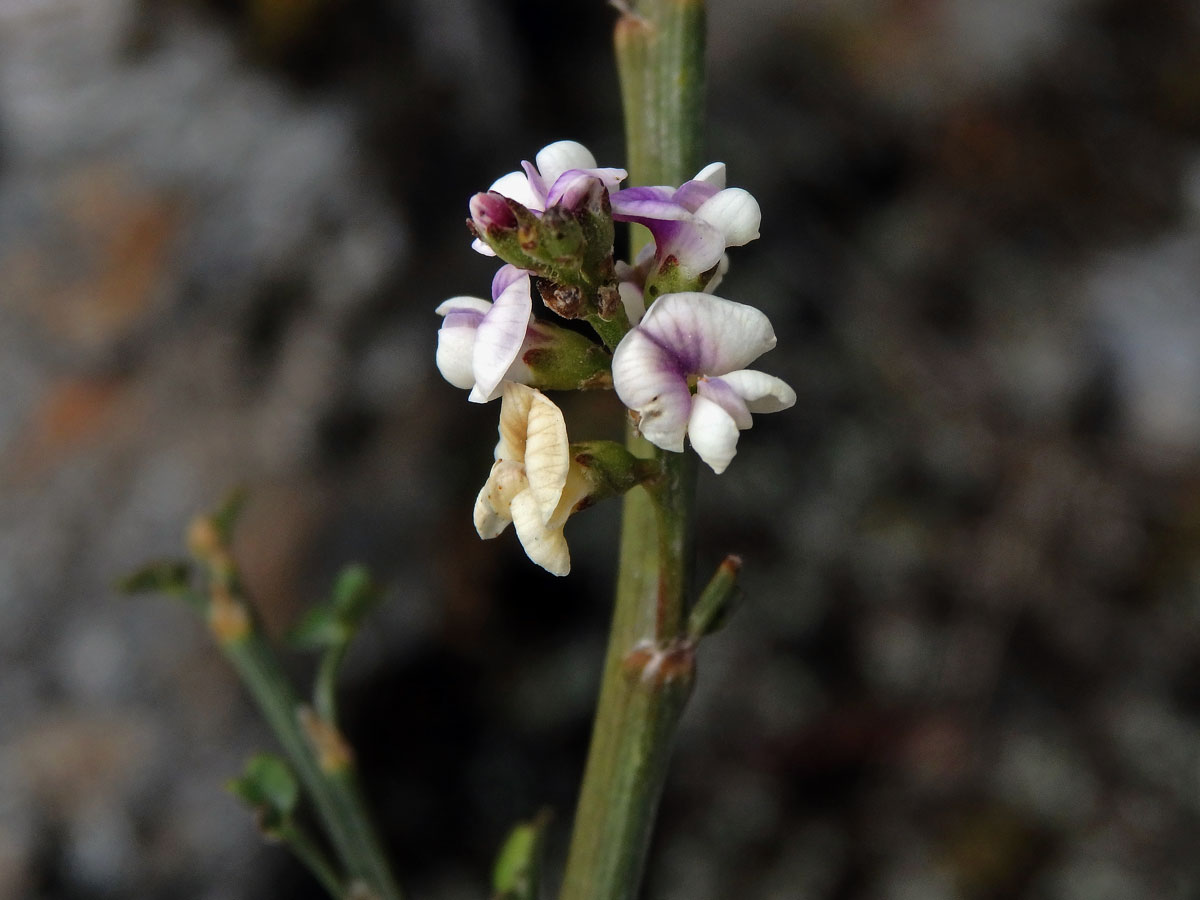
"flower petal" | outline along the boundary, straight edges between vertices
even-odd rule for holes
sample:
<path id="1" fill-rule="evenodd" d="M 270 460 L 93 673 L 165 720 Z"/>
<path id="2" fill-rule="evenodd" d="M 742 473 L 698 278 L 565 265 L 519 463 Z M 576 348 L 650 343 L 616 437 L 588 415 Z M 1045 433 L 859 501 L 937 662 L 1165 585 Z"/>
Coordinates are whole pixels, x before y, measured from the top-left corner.
<path id="1" fill-rule="evenodd" d="M 661 448 L 681 453 L 692 401 L 686 377 L 673 353 L 639 327 L 627 333 L 614 352 L 612 363 L 613 386 L 623 404 L 639 415 L 638 428 L 646 439 Z M 663 301 L 664 297 L 651 306 L 651 313 Z"/>
<path id="2" fill-rule="evenodd" d="M 739 430 L 733 418 L 721 405 L 700 394 L 694 398 L 688 425 L 688 436 L 693 448 L 704 462 L 718 474 L 723 472 L 736 453 Z"/>
<path id="3" fill-rule="evenodd" d="M 465 296 L 457 296 L 444 301 L 435 310 L 436 314 L 446 317 L 456 314 L 476 314 L 476 319 L 481 319 L 492 307 L 492 303 L 480 298 Z"/>
<path id="4" fill-rule="evenodd" d="M 673 197 L 674 201 L 693 213 L 706 201 L 717 193 L 719 188 L 706 182 L 698 180 L 693 180 L 683 184 L 675 193 Z"/>
<path id="5" fill-rule="evenodd" d="M 436 354 L 436 365 L 445 380 L 455 387 L 466 390 L 474 387 L 473 353 L 476 336 L 476 329 L 474 325 L 445 322 L 439 330 Z"/>
<path id="6" fill-rule="evenodd" d="M 587 171 L 581 170 L 569 170 L 556 181 L 548 192 L 547 201 L 547 208 L 560 204 L 570 209 L 575 210 L 586 200 L 593 187 L 600 180 Z"/>
<path id="7" fill-rule="evenodd" d="M 436 364 L 443 377 L 452 385 L 461 389 L 471 389 L 475 383 L 473 371 L 473 351 L 478 325 L 493 305 L 489 302 L 475 297 L 454 297 L 445 301 L 437 307 L 436 313 L 444 318 L 438 333 Z"/>
<path id="8" fill-rule="evenodd" d="M 658 346 L 670 349 L 683 367 L 683 374 L 721 375 L 743 367 L 776 345 L 775 335 L 767 317 L 755 308 L 704 293 L 690 292 L 664 295 L 652 304 L 634 333 L 643 332 Z M 616 361 L 614 357 L 614 384 L 616 376 Z"/>
<path id="9" fill-rule="evenodd" d="M 738 370 L 723 375 L 720 380 L 726 384 L 746 401 L 747 408 L 753 413 L 770 413 L 784 410 L 793 406 L 796 401 L 795 391 L 781 379 L 756 370 Z"/>
<path id="10" fill-rule="evenodd" d="M 529 559 L 556 576 L 563 576 L 569 573 L 570 567 L 569 549 L 561 528 L 551 529 L 546 526 L 536 500 L 530 491 L 523 491 L 513 498 L 511 505 L 512 520 L 523 547 Z"/>
<path id="11" fill-rule="evenodd" d="M 522 384 L 506 382 L 503 387 L 501 410 L 498 428 L 499 441 L 495 449 L 495 459 L 500 460 L 510 460 L 524 467 L 528 421 L 531 407 L 538 392 L 534 389 Z"/>
<path id="12" fill-rule="evenodd" d="M 722 162 L 715 162 L 707 165 L 698 172 L 692 180 L 699 182 L 703 182 L 712 186 L 719 190 L 724 189 L 726 184 L 726 165 Z"/>
<path id="13" fill-rule="evenodd" d="M 691 213 L 673 199 L 673 190 L 667 187 L 633 187 L 613 192 L 610 198 L 614 219 L 621 221 L 634 221 L 643 224 L 666 220 L 687 220 L 691 218 Z"/>
<path id="14" fill-rule="evenodd" d="M 549 521 L 562 495 L 570 462 L 569 443 L 564 418 L 558 407 L 540 392 L 535 391 L 527 420 L 524 464 L 530 491 L 536 500 L 544 523 Z"/>
<path id="15" fill-rule="evenodd" d="M 514 281 L 499 294 L 491 310 L 482 320 L 477 330 L 473 354 L 473 366 L 475 386 L 468 399 L 474 402 L 486 402 L 493 398 L 505 374 L 520 352 L 532 312 L 532 301 L 529 291 L 529 279 L 527 274 Z"/>
<path id="16" fill-rule="evenodd" d="M 497 460 L 490 471 L 488 479 L 478 495 L 474 506 L 473 519 L 477 532 L 482 539 L 491 539 L 503 532 L 512 519 L 511 508 L 512 500 L 527 488 L 523 470 L 519 463 L 506 460 Z"/>
<path id="17" fill-rule="evenodd" d="M 542 198 L 537 195 L 531 185 L 529 177 L 523 172 L 514 171 L 500 177 L 490 186 L 489 191 L 498 193 L 531 209 L 541 210 Z"/>
<path id="18" fill-rule="evenodd" d="M 753 423 L 751 413 L 745 401 L 736 391 L 733 387 L 726 383 L 723 377 L 706 378 L 702 377 L 698 380 L 696 388 L 697 395 L 720 406 L 732 419 L 739 430 L 751 428 Z"/>
<path id="19" fill-rule="evenodd" d="M 499 268 L 493 278 L 491 289 L 492 300 L 497 300 L 502 293 L 522 278 L 528 278 L 528 272 L 510 264 L 505 264 Z"/>
<path id="20" fill-rule="evenodd" d="M 617 286 L 619 294 L 629 320 L 633 326 L 639 323 L 645 312 L 644 290 L 639 285 L 632 281 L 619 281 Z"/>
<path id="21" fill-rule="evenodd" d="M 538 171 L 546 185 L 553 185 L 563 173 L 571 169 L 589 169 L 596 168 L 597 164 L 594 156 L 586 147 L 575 141 L 564 140 L 552 143 L 542 148 L 536 155 L 535 159 Z"/>
<path id="22" fill-rule="evenodd" d="M 716 267 L 725 251 L 725 238 L 719 229 L 702 220 L 696 218 L 690 221 L 682 222 L 667 221 L 647 224 L 654 236 L 657 247 L 657 256 L 664 261 L 673 258 L 686 273 L 695 277 Z"/>
<path id="23" fill-rule="evenodd" d="M 742 246 L 759 237 L 759 227 L 761 223 L 761 211 L 758 203 L 750 193 L 739 188 L 729 188 L 720 191 L 708 199 L 696 209 L 695 216 L 710 223 L 724 235 L 726 246 Z"/>

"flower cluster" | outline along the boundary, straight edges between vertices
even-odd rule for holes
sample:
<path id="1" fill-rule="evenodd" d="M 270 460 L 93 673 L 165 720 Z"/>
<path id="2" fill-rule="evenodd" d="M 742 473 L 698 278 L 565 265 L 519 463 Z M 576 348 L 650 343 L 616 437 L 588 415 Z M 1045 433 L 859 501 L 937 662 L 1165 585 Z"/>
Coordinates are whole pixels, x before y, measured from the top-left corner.
<path id="1" fill-rule="evenodd" d="M 727 249 L 757 239 L 761 210 L 748 191 L 725 187 L 725 164 L 712 163 L 683 185 L 618 188 L 627 175 L 623 169 L 598 167 L 592 153 L 578 143 L 560 140 L 471 198 L 469 226 L 476 251 L 504 262 L 492 282 L 491 300 L 456 296 L 436 308 L 443 319 L 438 338 L 437 366 L 445 378 L 479 404 L 502 397 L 499 433 L 492 470 L 475 504 L 475 527 L 482 538 L 497 537 L 511 522 L 529 558 L 557 576 L 568 573 L 571 561 L 562 529 L 570 513 L 656 477 L 658 469 L 611 442 L 569 443 L 563 414 L 542 390 L 613 388 L 647 441 L 666 451 L 683 452 L 685 435 L 701 460 L 721 474 L 735 455 L 739 432 L 752 426 L 752 414 L 779 411 L 794 405 L 795 393 L 782 379 L 745 367 L 776 344 L 774 332 L 766 316 L 755 308 L 713 295 L 728 266 Z M 654 241 L 631 263 L 613 258 L 614 221 L 635 222 L 648 228 Z M 586 321 L 598 340 L 562 319 Z"/>

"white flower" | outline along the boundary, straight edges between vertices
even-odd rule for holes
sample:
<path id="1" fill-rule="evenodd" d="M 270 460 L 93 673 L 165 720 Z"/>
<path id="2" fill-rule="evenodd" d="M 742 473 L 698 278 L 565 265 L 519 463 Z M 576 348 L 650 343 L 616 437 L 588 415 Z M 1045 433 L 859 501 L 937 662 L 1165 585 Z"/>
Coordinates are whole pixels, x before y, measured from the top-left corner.
<path id="1" fill-rule="evenodd" d="M 515 171 L 502 176 L 493 183 L 488 190 L 515 201 L 537 214 L 560 202 L 571 206 L 585 195 L 591 183 L 597 179 L 611 192 L 627 175 L 626 170 L 617 168 L 598 168 L 594 155 L 583 145 L 573 141 L 558 141 L 545 146 L 535 155 L 536 165 L 526 161 L 522 162 L 523 171 Z M 496 255 L 484 241 L 476 238 L 471 247 L 484 255 Z M 485 231 L 487 222 L 481 218 L 473 204 L 471 217 Z"/>
<path id="2" fill-rule="evenodd" d="M 570 557 L 563 530 L 567 518 L 587 497 L 588 485 L 580 467 L 572 462 L 564 419 L 557 406 L 538 391 L 521 384 L 506 382 L 503 387 L 498 443 L 495 449 L 495 460 L 487 481 L 478 495 L 474 510 L 474 524 L 481 538 L 490 539 L 500 535 L 512 522 L 529 559 L 555 575 L 566 575 L 570 569 Z"/>
<path id="3" fill-rule="evenodd" d="M 445 318 L 439 330 L 436 363 L 444 378 L 454 386 L 470 390 L 469 399 L 473 402 L 486 402 L 495 398 L 503 381 L 529 381 L 532 375 L 521 359 L 521 352 L 533 319 L 529 273 L 506 264 L 497 272 L 492 285 L 493 302 L 473 297 L 456 297 L 443 302 L 435 312 Z"/>
<path id="4" fill-rule="evenodd" d="M 642 223 L 653 233 L 655 244 L 655 256 L 660 264 L 673 259 L 690 278 L 698 277 L 719 265 L 727 247 L 745 245 L 758 237 L 761 218 L 760 207 L 754 197 L 742 188 L 725 188 L 726 173 L 724 163 L 712 163 L 704 168 L 691 180 L 676 189 L 668 186 L 633 187 L 613 192 L 611 202 L 614 220 Z"/>
<path id="5" fill-rule="evenodd" d="M 614 388 L 623 403 L 638 415 L 638 428 L 646 439 L 663 449 L 682 453 L 685 434 L 700 457 L 717 473 L 723 472 L 735 454 L 739 431 L 752 427 L 751 414 L 779 411 L 794 405 L 796 393 L 779 378 L 743 367 L 775 346 L 776 339 L 768 318 L 755 308 L 703 293 L 666 294 L 653 303 L 639 324 L 624 337 L 614 353 L 612 368 Z"/>

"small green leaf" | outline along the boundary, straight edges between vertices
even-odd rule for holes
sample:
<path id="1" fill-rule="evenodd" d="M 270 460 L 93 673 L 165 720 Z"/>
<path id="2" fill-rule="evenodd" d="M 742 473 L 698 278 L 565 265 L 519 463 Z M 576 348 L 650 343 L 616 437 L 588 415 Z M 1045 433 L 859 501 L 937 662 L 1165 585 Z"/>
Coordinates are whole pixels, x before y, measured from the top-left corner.
<path id="1" fill-rule="evenodd" d="M 211 515 L 211 519 L 222 541 L 226 546 L 230 543 L 235 527 L 248 499 L 248 491 L 243 487 L 234 487 L 226 496 L 218 507 Z"/>
<path id="2" fill-rule="evenodd" d="M 350 634 L 334 608 L 329 603 L 310 609 L 289 632 L 287 639 L 293 646 L 304 649 L 321 649 L 341 645 L 349 640 Z"/>
<path id="3" fill-rule="evenodd" d="M 379 601 L 381 594 L 365 566 L 352 564 L 343 570 L 336 581 L 329 600 L 309 611 L 289 633 L 289 641 L 300 648 L 314 649 L 336 647 L 348 643 L 361 622 Z"/>
<path id="4" fill-rule="evenodd" d="M 189 591 L 192 568 L 186 560 L 157 560 L 149 563 L 119 579 L 116 585 L 117 590 L 127 594 L 154 593 L 164 593 L 174 595 L 180 595 Z"/>
<path id="5" fill-rule="evenodd" d="M 688 634 L 694 641 L 714 633 L 722 628 L 740 597 L 741 592 L 738 582 L 742 561 L 740 557 L 730 554 L 722 562 L 706 586 L 692 609 L 688 619 Z"/>
<path id="6" fill-rule="evenodd" d="M 363 565 L 355 564 L 346 567 L 339 575 L 333 590 L 332 602 L 343 622 L 352 627 L 356 627 L 374 607 L 381 597 L 381 592 L 370 576 L 369 570 Z"/>
<path id="7" fill-rule="evenodd" d="M 549 820 L 549 812 L 543 811 L 533 821 L 520 823 L 512 829 L 497 856 L 492 875 L 493 900 L 536 900 L 538 893 L 542 845 L 545 828 Z"/>
<path id="8" fill-rule="evenodd" d="M 229 780 L 227 784 L 228 789 L 254 811 L 260 828 L 267 836 L 279 836 L 279 832 L 289 821 L 299 800 L 299 786 L 288 765 L 282 758 L 269 754 L 258 754 L 248 760 L 242 777 Z"/>

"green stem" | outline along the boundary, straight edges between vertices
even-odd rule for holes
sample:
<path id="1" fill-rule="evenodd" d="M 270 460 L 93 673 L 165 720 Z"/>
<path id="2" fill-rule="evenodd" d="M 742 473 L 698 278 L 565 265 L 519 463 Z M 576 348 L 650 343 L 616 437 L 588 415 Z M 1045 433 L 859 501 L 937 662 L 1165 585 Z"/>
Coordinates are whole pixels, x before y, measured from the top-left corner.
<path id="1" fill-rule="evenodd" d="M 350 763 L 336 767 L 323 767 L 300 721 L 302 705 L 270 646 L 256 629 L 244 635 L 219 642 L 222 649 L 258 704 L 265 719 L 288 755 L 315 806 L 333 845 L 351 877 L 362 880 L 383 900 L 400 900 L 402 895 L 393 878 L 383 849 L 373 828 Z"/>
<path id="2" fill-rule="evenodd" d="M 349 643 L 345 641 L 327 649 L 321 656 L 314 682 L 313 701 L 318 715 L 327 722 L 336 725 L 338 721 L 337 712 L 336 687 L 337 674 Z"/>
<path id="3" fill-rule="evenodd" d="M 637 895 L 676 728 L 691 688 L 694 668 L 693 642 L 685 634 L 685 605 L 692 559 L 691 514 L 695 467 L 693 455 L 664 452 L 650 445 L 629 426 L 626 445 L 635 456 L 660 459 L 664 474 L 651 490 L 635 489 L 625 495 L 616 603 L 598 706 L 560 900 L 631 900 Z M 643 0 L 616 25 L 615 40 L 624 102 L 631 184 L 681 184 L 699 168 L 703 99 L 704 0 Z M 634 236 L 635 251 L 646 235 Z"/>

